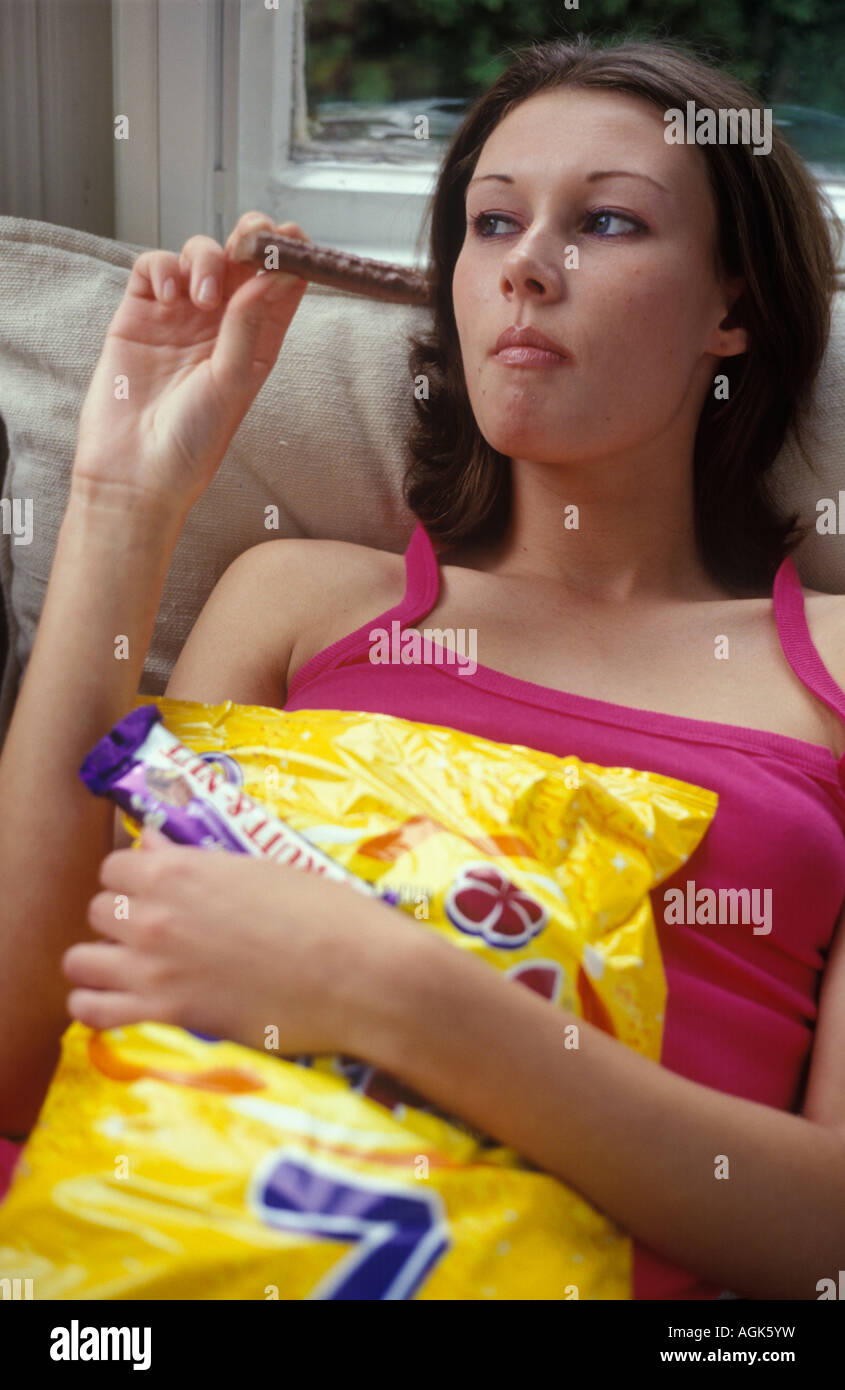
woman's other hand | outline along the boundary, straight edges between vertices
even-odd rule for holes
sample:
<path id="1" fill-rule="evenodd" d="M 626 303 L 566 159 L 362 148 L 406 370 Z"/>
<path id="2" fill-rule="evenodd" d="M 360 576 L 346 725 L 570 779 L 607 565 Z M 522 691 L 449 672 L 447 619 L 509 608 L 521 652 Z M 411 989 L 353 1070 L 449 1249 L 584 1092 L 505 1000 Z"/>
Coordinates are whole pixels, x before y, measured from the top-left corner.
<path id="1" fill-rule="evenodd" d="M 376 1016 L 386 985 L 381 976 L 401 945 L 424 931 L 400 912 L 345 885 L 302 870 L 245 855 L 173 845 L 156 831 L 143 830 L 140 850 L 116 850 L 103 859 L 99 874 L 104 890 L 90 899 L 88 921 L 104 942 L 75 944 L 62 956 L 62 973 L 75 986 L 67 1000 L 69 1015 L 94 1028 L 105 1029 L 142 1021 L 168 1023 L 264 1050 L 269 1035 L 278 1056 L 345 1052 L 359 1045 Z"/>

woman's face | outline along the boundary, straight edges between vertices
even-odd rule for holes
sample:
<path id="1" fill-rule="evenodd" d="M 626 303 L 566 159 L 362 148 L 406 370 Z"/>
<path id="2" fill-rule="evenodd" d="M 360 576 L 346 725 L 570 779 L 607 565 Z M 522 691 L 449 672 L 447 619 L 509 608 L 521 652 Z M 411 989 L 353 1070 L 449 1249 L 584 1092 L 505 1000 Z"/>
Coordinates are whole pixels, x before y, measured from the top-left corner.
<path id="1" fill-rule="evenodd" d="M 719 364 L 711 354 L 733 355 L 748 346 L 743 329 L 718 331 L 742 282 L 721 286 L 713 263 L 718 225 L 703 154 L 697 147 L 666 144 L 662 113 L 648 102 L 619 93 L 556 90 L 535 95 L 516 108 L 490 134 L 481 152 L 466 195 L 467 230 L 453 275 L 453 302 L 470 402 L 481 433 L 491 446 L 509 457 L 547 463 L 604 456 L 640 448 L 652 439 L 690 440 Z M 499 334 L 512 325 L 533 327 L 567 350 L 570 358 L 539 367 L 512 365 L 494 355 Z M 483 176 L 509 175 L 509 182 Z"/>

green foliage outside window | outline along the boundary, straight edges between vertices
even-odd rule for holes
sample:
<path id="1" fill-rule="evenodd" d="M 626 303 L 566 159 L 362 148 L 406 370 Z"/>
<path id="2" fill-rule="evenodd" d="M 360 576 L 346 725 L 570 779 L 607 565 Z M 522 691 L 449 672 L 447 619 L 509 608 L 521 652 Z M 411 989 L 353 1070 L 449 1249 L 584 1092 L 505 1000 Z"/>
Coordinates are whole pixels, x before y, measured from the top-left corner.
<path id="1" fill-rule="evenodd" d="M 305 0 L 307 30 L 306 75 L 310 103 L 345 100 L 366 103 L 402 102 L 431 96 L 473 98 L 488 86 L 511 61 L 511 51 L 529 42 L 587 32 L 596 37 L 664 37 L 694 42 L 709 57 L 758 90 L 767 104 L 790 103 L 845 116 L 845 3 L 841 0 L 580 0 L 579 9 L 569 9 L 564 0 L 348 0 Z"/>

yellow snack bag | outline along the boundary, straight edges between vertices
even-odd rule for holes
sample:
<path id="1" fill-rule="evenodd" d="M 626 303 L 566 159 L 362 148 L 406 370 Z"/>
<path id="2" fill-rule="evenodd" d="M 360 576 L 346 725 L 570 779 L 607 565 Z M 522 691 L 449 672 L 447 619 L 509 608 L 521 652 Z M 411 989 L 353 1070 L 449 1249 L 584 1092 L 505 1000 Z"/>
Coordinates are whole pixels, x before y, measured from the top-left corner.
<path id="1" fill-rule="evenodd" d="M 632 1297 L 632 1246 L 625 1232 L 559 1181 L 362 1060 L 349 1057 L 287 1058 L 154 1022 L 97 1032 L 75 1022 L 64 1033 L 60 1062 L 0 1213 L 0 1277 L 31 1278 L 37 1299 L 624 1299 Z M 139 697 L 135 705 L 157 705 L 167 731 L 349 871 L 398 896 L 401 910 L 547 1000 L 659 1061 L 666 987 L 648 892 L 679 868 L 699 844 L 718 807 L 716 793 L 656 773 L 593 764 L 392 716 L 333 710 L 295 711 Z M 577 1023 L 561 1028 L 561 1048 L 578 1048 Z"/>

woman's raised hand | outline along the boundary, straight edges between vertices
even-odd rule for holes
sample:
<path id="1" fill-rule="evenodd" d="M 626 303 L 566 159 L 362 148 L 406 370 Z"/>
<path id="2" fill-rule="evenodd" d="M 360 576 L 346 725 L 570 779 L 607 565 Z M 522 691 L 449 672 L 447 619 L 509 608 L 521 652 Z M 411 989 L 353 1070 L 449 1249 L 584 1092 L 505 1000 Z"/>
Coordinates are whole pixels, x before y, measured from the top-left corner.
<path id="1" fill-rule="evenodd" d="M 245 231 L 256 227 L 311 242 L 296 223 L 277 224 L 261 213 L 246 213 L 223 246 L 202 234 L 188 239 L 180 255 L 163 250 L 142 252 L 132 267 L 125 294 L 113 317 L 80 415 L 76 455 L 71 476 L 71 492 L 116 500 L 119 507 L 136 498 L 187 512 L 210 483 L 236 431 L 271 370 L 308 282 L 287 272 L 264 273 L 254 264 L 233 261 L 231 251 Z"/>

